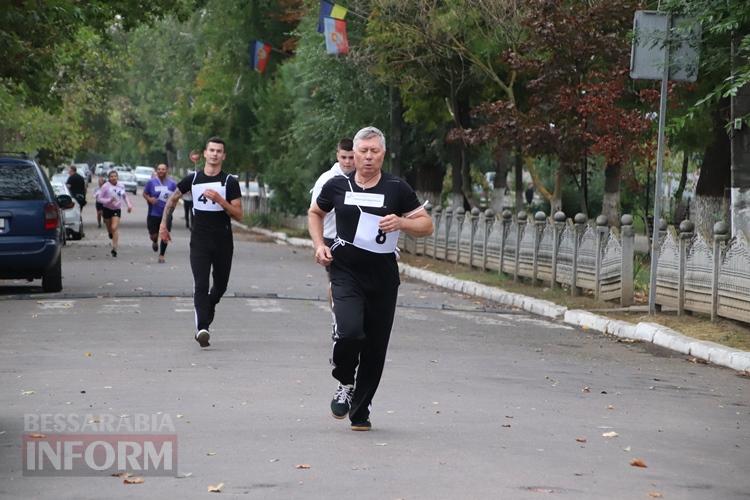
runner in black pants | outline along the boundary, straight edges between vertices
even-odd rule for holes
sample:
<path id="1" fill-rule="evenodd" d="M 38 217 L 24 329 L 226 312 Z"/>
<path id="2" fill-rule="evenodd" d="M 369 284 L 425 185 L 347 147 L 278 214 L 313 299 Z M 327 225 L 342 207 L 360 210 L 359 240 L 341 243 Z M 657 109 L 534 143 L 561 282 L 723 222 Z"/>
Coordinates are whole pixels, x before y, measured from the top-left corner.
<path id="1" fill-rule="evenodd" d="M 159 231 L 161 239 L 167 242 L 171 240 L 167 222 L 182 194 L 190 192 L 193 198 L 193 223 L 190 242 L 190 262 L 194 280 L 194 302 L 196 322 L 195 340 L 203 347 L 209 346 L 209 328 L 213 320 L 216 306 L 227 289 L 231 267 L 233 252 L 233 241 L 230 218 L 240 221 L 242 217 L 241 194 L 239 183 L 236 178 L 222 171 L 222 164 L 226 156 L 224 140 L 213 136 L 207 142 L 204 152 L 205 163 L 204 168 L 183 178 L 177 185 L 177 189 L 167 201 Z M 209 288 L 211 274 L 214 282 Z"/>
<path id="2" fill-rule="evenodd" d="M 398 287 L 400 282 L 395 252 L 400 230 L 417 238 L 433 233 L 432 220 L 419 202 L 412 188 L 402 179 L 381 171 L 385 153 L 385 138 L 381 131 L 373 127 L 365 127 L 354 136 L 354 152 L 355 172 L 347 176 L 336 176 L 326 183 L 308 213 L 309 231 L 314 243 L 316 261 L 323 266 L 330 265 L 334 315 L 336 320 L 332 361 L 334 378 L 340 382 L 330 406 L 335 418 L 343 418 L 348 412 L 352 430 L 368 430 L 372 427 L 369 420 L 370 406 L 382 374 L 395 311 Z M 323 240 L 323 218 L 334 208 L 336 213 L 336 238 L 330 249 Z"/>

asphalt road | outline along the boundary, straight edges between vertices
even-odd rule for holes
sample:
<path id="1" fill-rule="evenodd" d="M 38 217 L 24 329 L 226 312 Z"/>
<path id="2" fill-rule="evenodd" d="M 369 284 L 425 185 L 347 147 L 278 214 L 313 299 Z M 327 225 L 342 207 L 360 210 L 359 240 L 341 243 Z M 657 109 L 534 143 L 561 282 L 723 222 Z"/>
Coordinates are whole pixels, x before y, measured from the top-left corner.
<path id="1" fill-rule="evenodd" d="M 218 307 L 210 348 L 201 350 L 193 340 L 192 285 L 187 253 L 188 234 L 179 211 L 166 264 L 158 264 L 145 231 L 145 202 L 138 196 L 134 214 L 124 214 L 119 258 L 109 257 L 107 234 L 94 226 L 92 204 L 84 208 L 88 237 L 63 249 L 64 292 L 56 295 L 42 295 L 39 283 L 0 282 L 0 498 L 188 498 L 208 496 L 207 486 L 223 483 L 221 494 L 246 498 L 469 499 L 503 498 L 640 499 L 750 499 L 750 380 L 726 369 L 694 363 L 650 345 L 625 343 L 414 282 L 403 282 L 385 373 L 372 408 L 372 432 L 352 432 L 346 422 L 332 419 L 328 406 L 335 384 L 330 375 L 330 316 L 325 299 L 325 275 L 307 252 L 236 232 L 234 265 L 228 294 Z M 168 416 L 178 440 L 178 477 L 145 476 L 143 484 L 124 484 L 122 478 L 109 476 L 24 477 L 21 441 L 26 418 L 42 414 L 73 415 L 95 423 L 110 416 L 126 420 L 137 414 Z M 630 465 L 637 458 L 646 468 Z"/>

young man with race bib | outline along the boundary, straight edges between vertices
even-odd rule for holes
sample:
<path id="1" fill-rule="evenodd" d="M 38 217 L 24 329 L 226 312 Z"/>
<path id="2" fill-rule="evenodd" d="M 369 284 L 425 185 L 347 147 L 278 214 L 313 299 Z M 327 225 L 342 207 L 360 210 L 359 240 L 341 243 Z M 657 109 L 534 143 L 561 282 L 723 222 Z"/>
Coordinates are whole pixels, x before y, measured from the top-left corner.
<path id="1" fill-rule="evenodd" d="M 168 166 L 163 163 L 157 166 L 155 174 L 146 184 L 143 191 L 143 196 L 146 200 L 149 206 L 147 218 L 147 228 L 152 244 L 152 251 L 159 252 L 158 263 L 165 263 L 165 254 L 167 246 L 167 242 L 163 240 L 159 243 L 158 238 L 159 228 L 163 215 L 165 205 L 167 201 L 177 188 L 176 182 L 170 177 L 168 177 Z M 167 229 L 171 232 L 172 220 L 172 216 L 167 219 Z"/>
<path id="2" fill-rule="evenodd" d="M 349 415 L 352 430 L 370 431 L 370 406 L 381 377 L 393 322 L 400 279 L 395 253 L 400 231 L 416 237 L 429 236 L 433 230 L 432 220 L 419 202 L 413 189 L 403 180 L 381 170 L 386 151 L 384 134 L 375 127 L 365 127 L 354 136 L 354 154 L 355 172 L 347 176 L 335 176 L 326 183 L 308 213 L 308 228 L 314 245 L 316 263 L 329 267 L 335 319 L 335 326 L 332 375 L 339 383 L 331 403 L 332 416 L 339 418 Z M 323 222 L 327 213 L 336 209 L 336 237 L 331 248 L 324 243 Z"/>
<path id="3" fill-rule="evenodd" d="M 224 141 L 216 136 L 208 139 L 203 155 L 205 162 L 204 168 L 183 178 L 177 185 L 177 189 L 169 198 L 166 204 L 158 233 L 163 242 L 171 241 L 168 223 L 179 199 L 185 193 L 191 193 L 193 200 L 193 219 L 190 243 L 190 262 L 194 280 L 194 302 L 196 326 L 195 340 L 203 347 L 209 346 L 210 326 L 213 321 L 216 307 L 227 288 L 230 274 L 233 254 L 233 239 L 231 227 L 231 218 L 241 222 L 242 216 L 241 193 L 238 180 L 221 169 L 226 156 Z M 211 274 L 214 282 L 209 285 Z"/>

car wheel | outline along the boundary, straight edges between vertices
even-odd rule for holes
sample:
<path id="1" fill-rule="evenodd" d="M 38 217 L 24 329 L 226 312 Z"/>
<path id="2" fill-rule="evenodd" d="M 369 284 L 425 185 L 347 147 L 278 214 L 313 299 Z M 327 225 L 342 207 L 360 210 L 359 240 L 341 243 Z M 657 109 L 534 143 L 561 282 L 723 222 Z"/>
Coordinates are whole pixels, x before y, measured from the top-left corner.
<path id="1" fill-rule="evenodd" d="M 62 291 L 61 257 L 58 257 L 57 260 L 49 270 L 42 276 L 42 285 L 43 291 L 49 293 Z"/>

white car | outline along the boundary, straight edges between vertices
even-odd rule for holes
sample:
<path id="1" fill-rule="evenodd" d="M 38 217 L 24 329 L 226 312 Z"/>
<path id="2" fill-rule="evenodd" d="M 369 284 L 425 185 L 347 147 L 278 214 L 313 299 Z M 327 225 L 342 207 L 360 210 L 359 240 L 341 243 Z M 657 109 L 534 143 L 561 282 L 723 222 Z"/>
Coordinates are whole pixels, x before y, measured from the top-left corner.
<path id="1" fill-rule="evenodd" d="M 155 171 L 152 167 L 146 166 L 136 166 L 134 171 L 137 183 L 140 186 L 145 186 L 148 182 L 154 175 Z"/>
<path id="2" fill-rule="evenodd" d="M 126 191 L 131 192 L 135 195 L 137 193 L 137 189 L 138 183 L 137 183 L 135 174 L 131 171 L 127 170 L 118 170 L 118 179 L 124 186 Z"/>
<path id="3" fill-rule="evenodd" d="M 66 208 L 63 207 L 63 217 L 66 233 L 66 237 L 72 240 L 79 240 L 84 237 L 81 209 L 78 203 L 74 201 L 72 207 Z M 62 183 L 52 180 L 51 183 L 56 196 L 63 195 L 67 195 L 72 197 L 66 185 Z"/>

